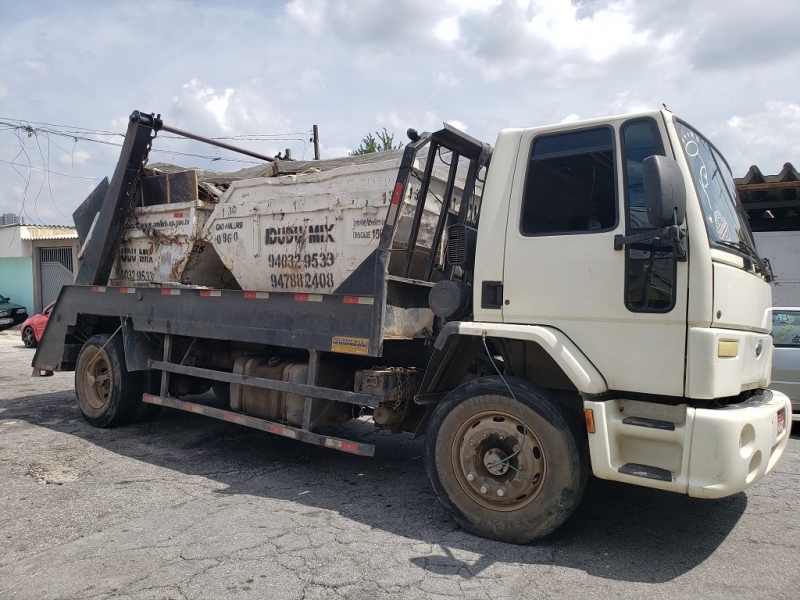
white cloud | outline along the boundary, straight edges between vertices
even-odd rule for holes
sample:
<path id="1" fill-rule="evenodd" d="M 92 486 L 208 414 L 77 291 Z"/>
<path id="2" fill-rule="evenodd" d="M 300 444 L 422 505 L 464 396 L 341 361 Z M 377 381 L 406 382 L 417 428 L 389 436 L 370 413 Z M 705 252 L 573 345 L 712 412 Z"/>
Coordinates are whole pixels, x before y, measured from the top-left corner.
<path id="1" fill-rule="evenodd" d="M 88 152 L 81 150 L 76 150 L 70 154 L 64 153 L 60 153 L 58 157 L 59 163 L 63 165 L 76 166 L 84 166 L 92 160 L 92 155 Z"/>
<path id="2" fill-rule="evenodd" d="M 742 177 L 751 165 L 757 165 L 764 174 L 777 174 L 782 168 L 784 163 L 794 161 L 795 168 L 800 165 L 800 104 L 782 101 L 767 101 L 762 110 L 744 115 L 735 115 L 729 118 L 715 131 L 709 132 L 709 136 L 724 153 L 731 166 L 734 176 Z"/>
<path id="3" fill-rule="evenodd" d="M 36 60 L 24 60 L 22 63 L 23 66 L 30 70 L 34 71 L 40 75 L 45 76 L 49 74 L 49 70 L 48 66 L 44 63 L 40 61 Z"/>
<path id="4" fill-rule="evenodd" d="M 468 131 L 468 125 L 461 121 L 453 119 L 446 121 L 448 124 L 464 132 Z"/>
<path id="5" fill-rule="evenodd" d="M 646 111 L 656 108 L 660 108 L 660 106 L 654 106 L 650 103 L 643 101 L 633 90 L 624 90 L 617 93 L 611 102 L 609 102 L 604 106 L 598 106 L 596 116 L 606 115 L 623 114 Z"/>
<path id="6" fill-rule="evenodd" d="M 502 0 L 446 0 L 451 10 L 456 11 L 460 14 L 471 12 L 486 13 L 502 3 Z"/>
<path id="7" fill-rule="evenodd" d="M 235 88 L 229 87 L 220 92 L 213 87 L 197 79 L 193 79 L 181 87 L 180 91 L 173 99 L 169 114 L 182 121 L 196 121 L 211 130 L 237 134 L 254 133 L 269 133 L 290 132 L 291 122 L 269 101 L 258 80 L 241 84 Z"/>
<path id="8" fill-rule="evenodd" d="M 461 83 L 461 80 L 451 72 L 435 72 L 432 76 L 432 81 L 435 86 L 443 88 L 452 88 L 459 87 Z"/>
<path id="9" fill-rule="evenodd" d="M 345 146 L 327 146 L 321 143 L 320 148 L 320 154 L 322 159 L 335 158 L 347 156 L 354 150 Z"/>
<path id="10" fill-rule="evenodd" d="M 354 61 L 356 66 L 363 70 L 367 70 L 376 69 L 385 64 L 393 57 L 389 52 L 367 52 L 356 56 Z"/>
<path id="11" fill-rule="evenodd" d="M 576 6 L 569 0 L 534 0 L 533 4 L 538 13 L 526 25 L 527 30 L 536 37 L 547 41 L 559 50 L 578 50 L 587 52 L 592 59 L 597 61 L 605 59 L 626 47 L 643 44 L 648 38 L 647 32 L 635 32 L 630 15 L 631 11 L 630 0 L 623 2 L 616 2 L 598 10 L 590 17 L 578 18 Z"/>
<path id="12" fill-rule="evenodd" d="M 388 133 L 397 132 L 399 140 L 405 141 L 405 133 L 408 128 L 414 128 L 419 132 L 436 130 L 441 128 L 442 121 L 440 120 L 435 111 L 408 111 L 401 115 L 394 111 L 387 114 L 380 113 L 376 115 L 375 119 L 376 127 L 387 127 Z"/>
<path id="13" fill-rule="evenodd" d="M 452 42 L 459 38 L 459 30 L 458 19 L 454 18 L 447 18 L 439 21 L 436 25 L 434 32 L 437 38 L 445 42 Z"/>
<path id="14" fill-rule="evenodd" d="M 435 2 L 428 0 L 295 0 L 270 3 L 218 3 L 181 0 L 111 0 L 78 10 L 56 2 L 34 4 L 4 16 L 0 48 L 0 116 L 124 133 L 131 109 L 160 112 L 167 124 L 210 137 L 305 132 L 318 123 L 324 145 L 323 156 L 341 156 L 357 146 L 362 136 L 385 127 L 401 141 L 408 126 L 424 132 L 438 130 L 444 117 L 456 116 L 475 138 L 493 143 L 500 128 L 536 126 L 660 107 L 662 102 L 710 137 L 730 160 L 737 176 L 756 163 L 765 172 L 777 172 L 786 160 L 800 165 L 796 108 L 800 81 L 791 77 L 800 47 L 792 33 L 800 2 L 762 0 L 755 14 L 746 0 L 728 0 L 725 12 L 702 0 L 450 0 Z M 52 147 L 49 160 L 66 174 L 97 179 L 113 174 L 119 148 L 62 138 L 65 149 L 90 154 L 78 156 L 73 170 Z M 272 141 L 230 141 L 270 156 L 291 146 L 293 156 L 310 155 L 307 132 Z M 84 198 L 93 183 L 63 177 L 52 193 L 66 215 Z M 224 152 L 159 135 L 153 149 L 223 157 Z M 240 168 L 244 164 L 175 156 L 176 163 L 219 169 Z M 0 132 L 0 158 L 11 161 L 20 147 L 13 131 Z M 21 204 L 23 191 L 0 188 L 0 200 Z M 9 165 L 0 163 L 0 181 L 22 181 Z M 198 32 L 214 31 L 213 43 L 198 42 Z M 119 69 L 119 65 L 148 64 L 149 69 Z M 158 153 L 153 160 L 173 160 L 173 154 Z"/>
<path id="15" fill-rule="evenodd" d="M 324 19 L 324 14 L 327 4 L 326 0 L 292 0 L 284 6 L 284 12 L 289 21 L 299 25 L 311 33 L 317 35 L 323 31 Z"/>
<path id="16" fill-rule="evenodd" d="M 580 120 L 580 116 L 576 113 L 572 113 L 561 119 L 560 123 L 570 123 L 575 122 Z"/>

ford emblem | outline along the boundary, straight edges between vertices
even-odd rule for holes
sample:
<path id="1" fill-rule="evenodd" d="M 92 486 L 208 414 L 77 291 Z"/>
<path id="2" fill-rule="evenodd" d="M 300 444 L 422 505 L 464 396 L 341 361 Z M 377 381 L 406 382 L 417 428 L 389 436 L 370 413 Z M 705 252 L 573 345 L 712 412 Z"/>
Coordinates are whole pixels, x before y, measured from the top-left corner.
<path id="1" fill-rule="evenodd" d="M 756 358 L 759 358 L 763 350 L 763 342 L 759 341 L 756 346 L 755 349 L 755 354 Z"/>

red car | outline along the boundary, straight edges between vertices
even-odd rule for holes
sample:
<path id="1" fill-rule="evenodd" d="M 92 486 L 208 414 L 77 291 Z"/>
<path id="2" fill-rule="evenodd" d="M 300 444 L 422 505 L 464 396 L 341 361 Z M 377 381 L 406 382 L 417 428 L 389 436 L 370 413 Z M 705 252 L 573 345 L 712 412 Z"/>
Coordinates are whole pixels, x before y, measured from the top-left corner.
<path id="1" fill-rule="evenodd" d="M 55 300 L 46 307 L 42 313 L 30 317 L 21 324 L 21 335 L 24 345 L 29 348 L 35 348 L 40 340 L 49 319 Z"/>

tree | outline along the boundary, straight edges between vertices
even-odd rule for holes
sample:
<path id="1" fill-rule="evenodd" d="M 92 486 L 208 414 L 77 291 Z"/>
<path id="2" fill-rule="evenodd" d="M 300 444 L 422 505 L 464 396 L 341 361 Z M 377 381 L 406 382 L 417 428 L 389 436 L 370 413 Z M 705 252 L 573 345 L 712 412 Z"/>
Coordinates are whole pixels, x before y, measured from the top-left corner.
<path id="1" fill-rule="evenodd" d="M 361 145 L 354 151 L 350 154 L 351 156 L 362 155 L 376 152 L 393 150 L 402 148 L 403 144 L 401 141 L 397 146 L 393 146 L 394 138 L 394 134 L 389 134 L 384 126 L 382 132 L 375 132 L 375 137 L 369 132 L 361 141 Z"/>

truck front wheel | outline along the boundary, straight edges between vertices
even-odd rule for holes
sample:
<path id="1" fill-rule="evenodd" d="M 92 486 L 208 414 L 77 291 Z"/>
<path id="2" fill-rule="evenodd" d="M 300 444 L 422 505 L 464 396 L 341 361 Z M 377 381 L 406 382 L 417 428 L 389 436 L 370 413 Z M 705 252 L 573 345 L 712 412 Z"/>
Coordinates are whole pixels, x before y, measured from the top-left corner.
<path id="1" fill-rule="evenodd" d="M 108 427 L 125 424 L 138 417 L 137 410 L 141 402 L 142 384 L 138 373 L 128 373 L 126 366 L 122 341 L 119 336 L 111 337 L 103 333 L 92 337 L 84 344 L 78 357 L 75 372 L 75 387 L 79 409 L 86 420 L 92 425 L 98 427 Z"/>
<path id="2" fill-rule="evenodd" d="M 429 479 L 439 501 L 465 530 L 481 536 L 513 543 L 528 543 L 553 532 L 572 514 L 582 495 L 588 471 L 585 445 L 579 442 L 576 431 L 570 425 L 569 414 L 541 388 L 521 379 L 506 378 L 514 396 L 499 377 L 488 377 L 471 381 L 457 388 L 445 397 L 433 411 L 426 433 L 425 448 L 425 466 Z"/>

